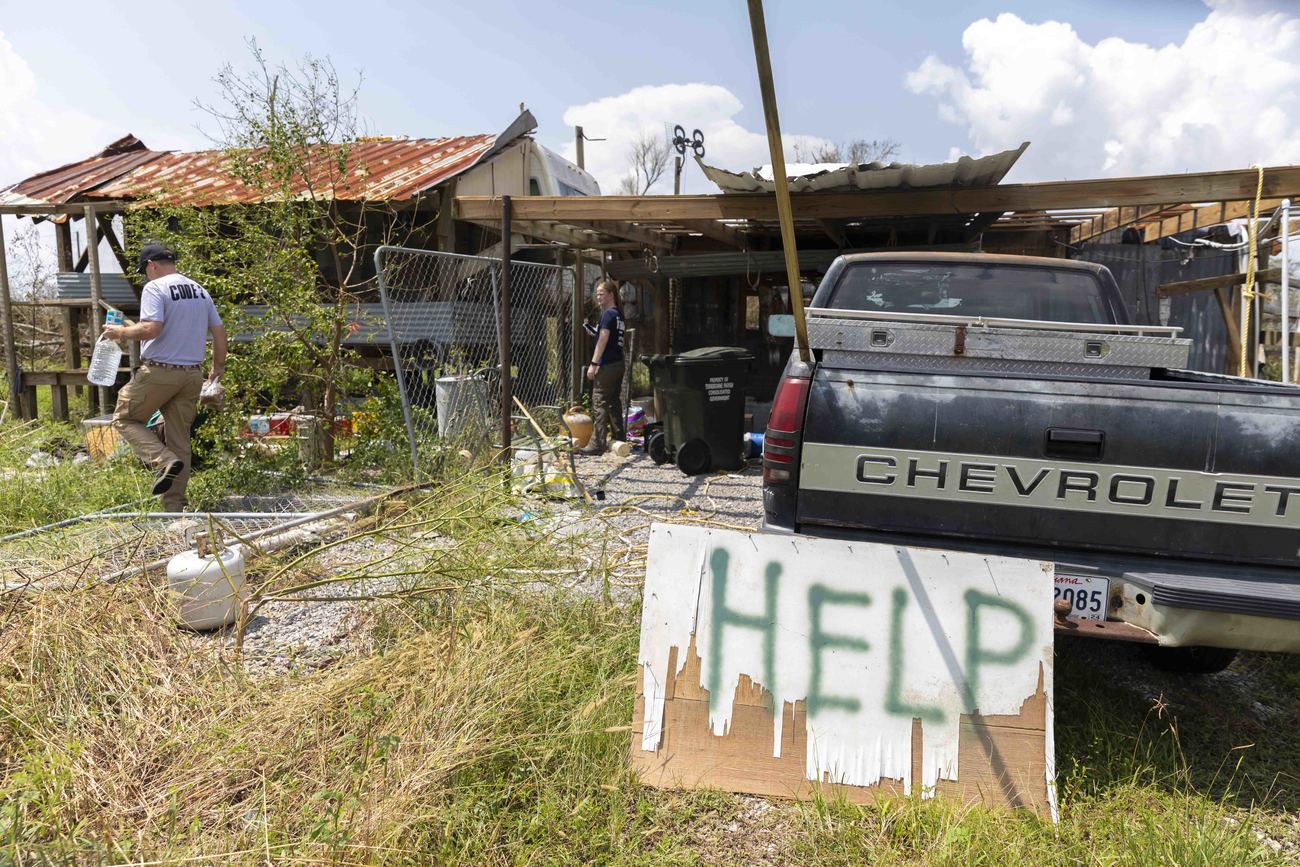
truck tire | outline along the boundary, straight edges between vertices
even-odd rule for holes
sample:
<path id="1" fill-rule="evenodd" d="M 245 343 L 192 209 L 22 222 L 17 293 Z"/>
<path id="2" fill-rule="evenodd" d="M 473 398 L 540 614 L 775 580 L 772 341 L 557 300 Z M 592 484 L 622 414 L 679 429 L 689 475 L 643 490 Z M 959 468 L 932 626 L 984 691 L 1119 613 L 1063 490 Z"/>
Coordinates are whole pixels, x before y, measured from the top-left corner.
<path id="1" fill-rule="evenodd" d="M 1149 663 L 1154 667 L 1164 671 L 1189 674 L 1210 674 L 1224 671 L 1237 656 L 1238 651 L 1234 649 L 1202 646 L 1176 647 L 1164 647 L 1153 645 L 1143 645 L 1143 651 Z"/>

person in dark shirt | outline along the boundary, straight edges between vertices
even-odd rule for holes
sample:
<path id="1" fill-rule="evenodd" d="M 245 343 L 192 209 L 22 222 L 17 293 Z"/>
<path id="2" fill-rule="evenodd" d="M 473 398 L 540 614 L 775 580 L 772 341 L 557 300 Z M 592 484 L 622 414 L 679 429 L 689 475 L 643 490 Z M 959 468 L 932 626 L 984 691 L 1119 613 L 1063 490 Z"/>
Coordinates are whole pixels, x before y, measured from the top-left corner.
<path id="1" fill-rule="evenodd" d="M 587 326 L 588 333 L 597 339 L 586 375 L 593 384 L 593 405 L 594 425 L 591 440 L 579 453 L 597 456 L 607 449 L 607 436 L 616 440 L 625 440 L 625 421 L 621 399 L 622 382 L 625 370 L 623 350 L 625 323 L 617 307 L 617 285 L 613 280 L 605 279 L 596 284 L 595 299 L 601 311 L 597 326 Z"/>

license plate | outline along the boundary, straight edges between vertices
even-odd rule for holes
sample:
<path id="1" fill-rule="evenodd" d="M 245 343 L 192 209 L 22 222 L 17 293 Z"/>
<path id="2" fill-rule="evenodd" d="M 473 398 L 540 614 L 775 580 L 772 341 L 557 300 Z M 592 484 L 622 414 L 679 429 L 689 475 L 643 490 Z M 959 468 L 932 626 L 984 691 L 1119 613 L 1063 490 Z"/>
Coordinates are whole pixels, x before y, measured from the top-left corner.
<path id="1" fill-rule="evenodd" d="M 1105 620 L 1109 597 L 1109 578 L 1097 576 L 1082 576 L 1057 573 L 1055 577 L 1054 599 L 1066 599 L 1072 606 L 1069 616 L 1076 619 Z"/>

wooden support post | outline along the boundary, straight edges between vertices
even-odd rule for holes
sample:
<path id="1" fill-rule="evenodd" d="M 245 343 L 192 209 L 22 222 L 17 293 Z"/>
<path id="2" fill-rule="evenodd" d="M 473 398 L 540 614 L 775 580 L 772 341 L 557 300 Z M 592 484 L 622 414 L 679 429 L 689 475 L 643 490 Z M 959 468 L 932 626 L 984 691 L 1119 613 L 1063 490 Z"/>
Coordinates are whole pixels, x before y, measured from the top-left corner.
<path id="1" fill-rule="evenodd" d="M 52 415 L 54 419 L 62 421 L 67 421 L 69 417 L 68 402 L 68 391 L 66 386 L 58 385 L 51 387 L 52 407 Z"/>
<path id="2" fill-rule="evenodd" d="M 811 358 L 809 349 L 790 196 L 784 160 L 778 113 L 769 53 L 762 0 L 748 0 L 749 14 L 773 171 L 773 177 L 792 309 L 795 321 L 796 342 L 801 362 L 807 364 Z"/>
<path id="3" fill-rule="evenodd" d="M 0 221 L 0 316 L 3 333 L 4 349 L 10 408 L 11 413 L 18 411 L 20 404 L 21 375 L 18 366 L 14 333 L 12 303 L 7 258 L 7 252 L 2 221 Z"/>
<path id="4" fill-rule="evenodd" d="M 99 227 L 94 208 L 88 204 L 84 210 L 84 220 L 87 236 L 87 252 L 91 276 L 91 296 L 92 300 L 91 317 L 91 339 L 93 347 L 103 329 L 104 316 L 101 275 L 98 251 L 99 239 Z M 99 404 L 105 408 L 110 405 L 109 388 L 99 387 Z"/>
<path id="5" fill-rule="evenodd" d="M 36 385 L 28 385 L 24 384 L 22 391 L 21 411 L 22 417 L 27 420 L 32 420 L 37 418 L 38 414 L 38 397 Z"/>
<path id="6" fill-rule="evenodd" d="M 671 350 L 670 317 L 670 301 L 669 280 L 660 274 L 655 274 L 653 281 L 653 285 L 655 292 L 655 342 L 656 352 L 660 354 L 668 354 Z"/>
<path id="7" fill-rule="evenodd" d="M 135 295 L 137 302 L 141 300 L 142 285 L 139 280 L 135 268 L 128 258 L 123 248 L 122 243 L 118 240 L 112 224 L 112 217 L 101 212 L 98 216 L 99 226 L 103 236 L 118 262 L 123 274 Z"/>
<path id="8" fill-rule="evenodd" d="M 499 301 L 498 315 L 499 319 L 499 352 L 501 364 L 500 393 L 502 461 L 508 464 L 511 458 L 513 401 L 511 322 L 511 196 L 502 196 L 501 224 L 502 239 L 501 273 L 498 291 Z"/>
<path id="9" fill-rule="evenodd" d="M 59 272 L 71 272 L 73 268 L 71 232 L 71 217 L 55 225 L 55 231 L 57 262 Z"/>
<path id="10" fill-rule="evenodd" d="M 436 221 L 436 230 L 438 249 L 442 252 L 455 253 L 455 226 L 454 207 L 456 183 L 456 178 L 445 183 L 439 193 L 439 209 Z"/>
<path id="11" fill-rule="evenodd" d="M 66 369 L 73 370 L 81 369 L 81 361 L 79 325 L 80 321 L 80 311 L 77 307 L 67 306 L 61 309 L 61 315 L 62 335 L 64 347 L 64 365 Z M 79 398 L 82 394 L 82 387 L 76 386 L 73 393 Z"/>
<path id="12" fill-rule="evenodd" d="M 586 334 L 583 328 L 584 312 L 586 308 L 586 295 L 585 262 L 580 250 L 576 250 L 575 286 L 571 304 L 571 370 L 570 393 L 571 401 L 576 404 L 581 400 L 583 389 L 584 360 L 591 354 L 585 339 Z"/>

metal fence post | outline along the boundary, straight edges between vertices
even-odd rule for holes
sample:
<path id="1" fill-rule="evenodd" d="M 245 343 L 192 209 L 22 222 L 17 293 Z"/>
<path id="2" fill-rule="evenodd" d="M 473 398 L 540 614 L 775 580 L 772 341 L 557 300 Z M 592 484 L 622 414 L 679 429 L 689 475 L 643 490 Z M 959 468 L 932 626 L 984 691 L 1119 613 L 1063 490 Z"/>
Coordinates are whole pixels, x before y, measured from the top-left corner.
<path id="1" fill-rule="evenodd" d="M 392 353 L 412 461 L 413 480 L 419 482 L 420 470 L 417 452 L 417 443 L 405 379 L 405 375 L 393 329 L 393 315 L 383 265 L 383 257 L 391 247 L 381 246 L 375 251 L 375 261 L 378 287 L 384 312 L 385 325 Z"/>
<path id="2" fill-rule="evenodd" d="M 501 390 L 502 460 L 508 463 L 510 459 L 512 440 L 513 392 L 511 326 L 511 294 L 512 284 L 511 257 L 511 196 L 502 196 L 502 225 L 501 270 L 498 305 L 499 329 L 499 354 L 501 365 Z"/>

